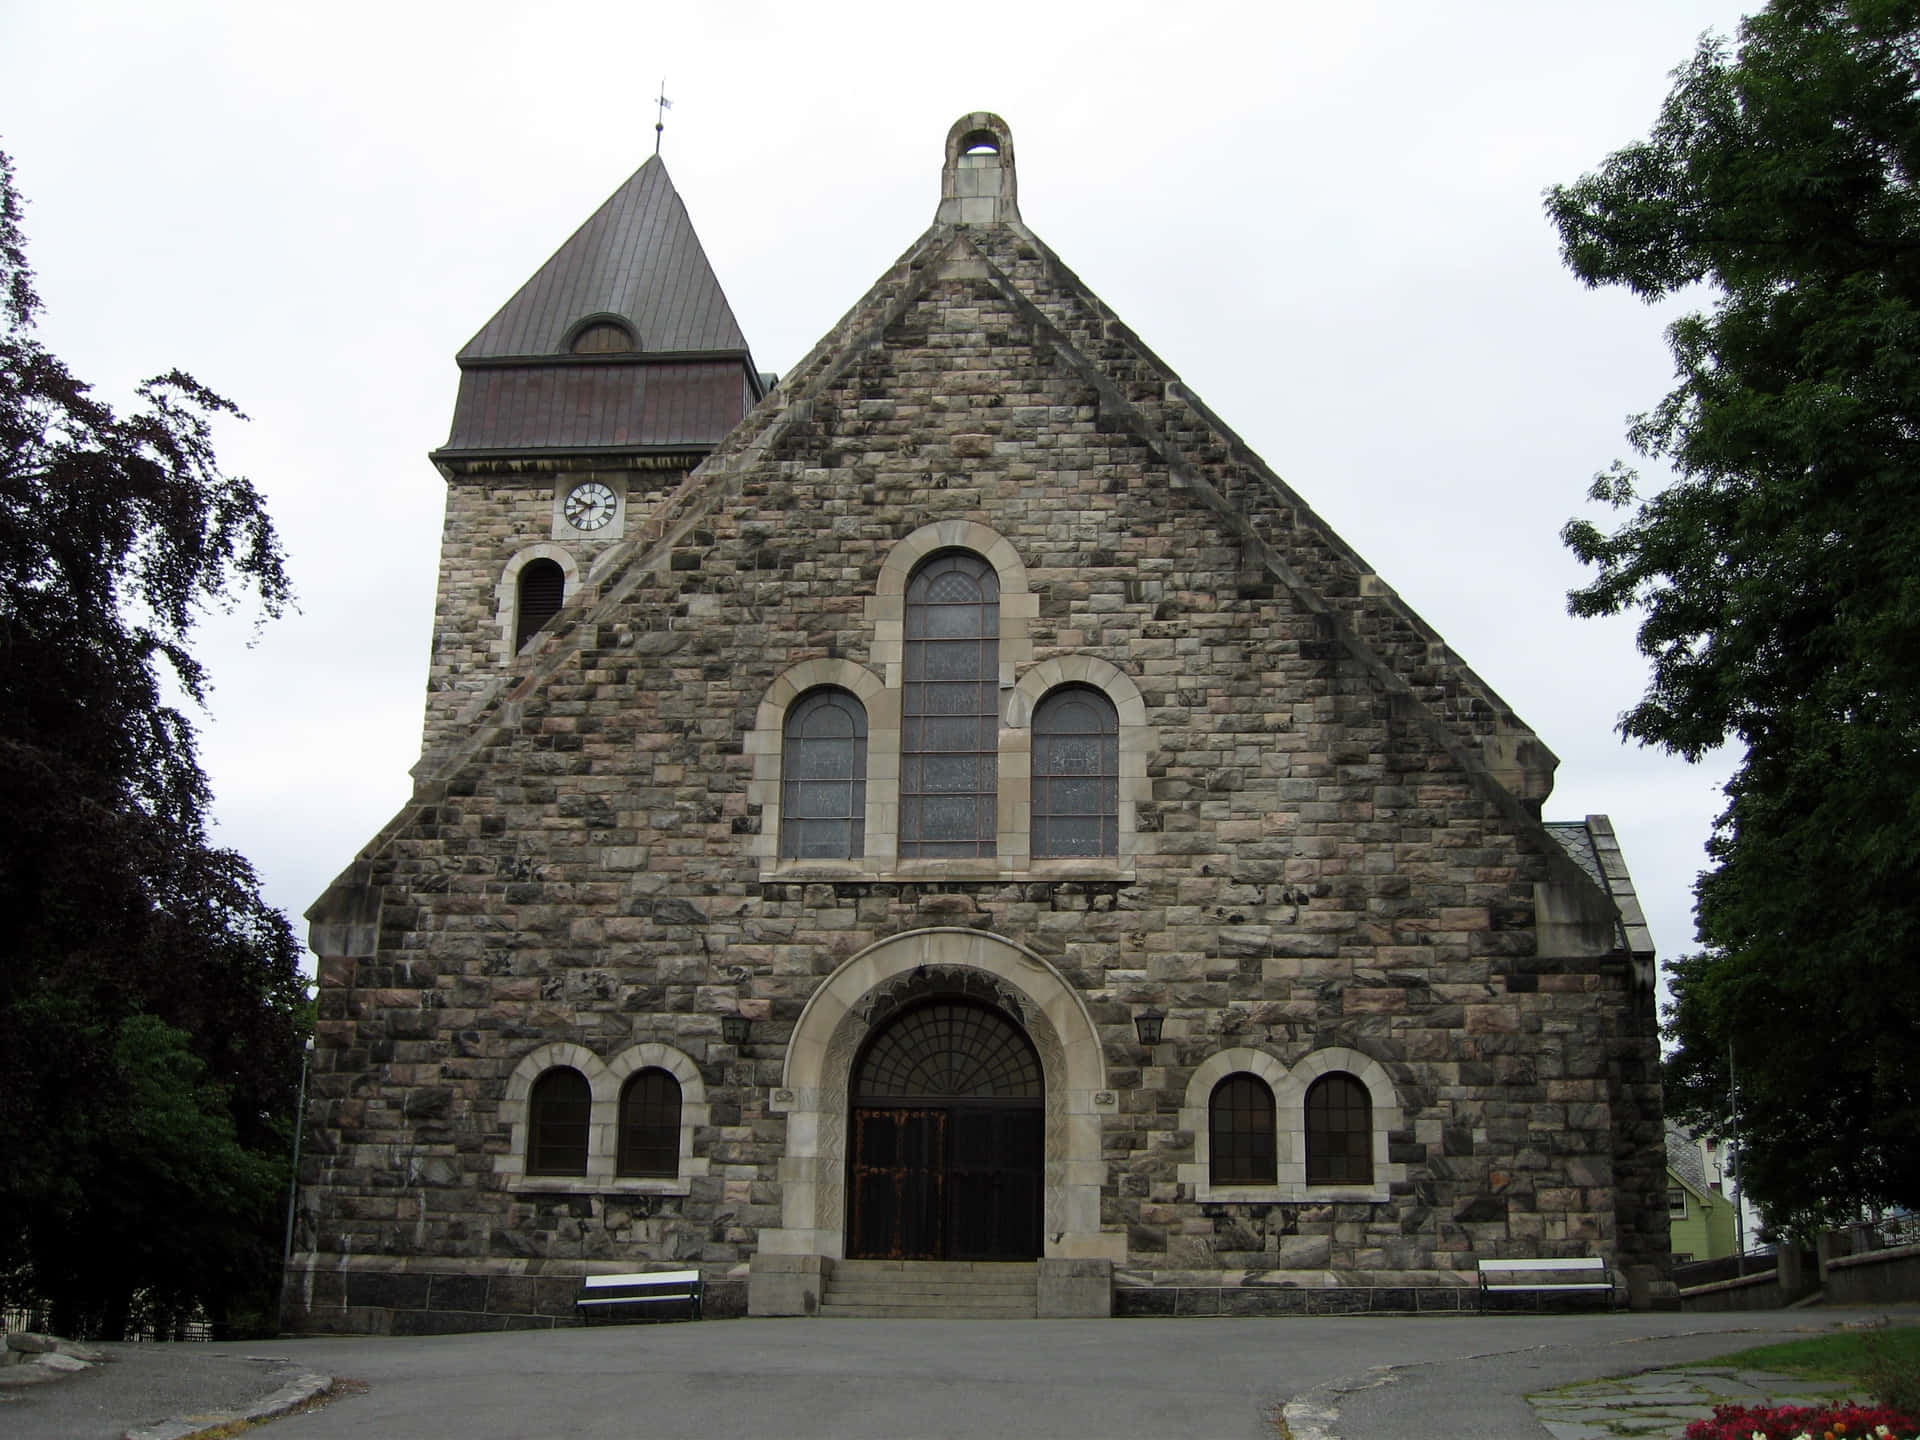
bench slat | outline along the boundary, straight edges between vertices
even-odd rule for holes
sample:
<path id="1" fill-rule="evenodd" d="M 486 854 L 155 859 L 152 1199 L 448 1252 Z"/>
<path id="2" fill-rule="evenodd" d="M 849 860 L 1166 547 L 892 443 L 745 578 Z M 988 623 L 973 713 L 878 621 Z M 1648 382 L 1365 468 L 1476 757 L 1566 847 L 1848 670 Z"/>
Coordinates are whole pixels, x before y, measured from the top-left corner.
<path id="1" fill-rule="evenodd" d="M 703 1294 L 701 1271 L 681 1270 L 586 1276 L 582 1278 L 582 1293 L 576 1298 L 576 1308 L 585 1314 L 607 1313 L 616 1307 L 685 1303 L 689 1305 L 692 1318 L 700 1318 Z"/>
<path id="2" fill-rule="evenodd" d="M 1480 1271 L 1502 1273 L 1562 1270 L 1605 1270 L 1606 1262 L 1600 1257 L 1575 1257 L 1556 1260 L 1482 1260 L 1477 1263 Z"/>

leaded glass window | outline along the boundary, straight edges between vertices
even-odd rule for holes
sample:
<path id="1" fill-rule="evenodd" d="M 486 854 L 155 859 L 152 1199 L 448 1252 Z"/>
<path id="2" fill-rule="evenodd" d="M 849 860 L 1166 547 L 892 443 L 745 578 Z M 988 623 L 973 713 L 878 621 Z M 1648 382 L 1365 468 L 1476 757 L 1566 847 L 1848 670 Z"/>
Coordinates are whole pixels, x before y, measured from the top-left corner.
<path id="1" fill-rule="evenodd" d="M 561 566 L 550 558 L 536 558 L 526 563 L 518 573 L 515 650 L 521 650 L 547 621 L 561 609 L 565 594 L 565 577 Z"/>
<path id="2" fill-rule="evenodd" d="M 585 1175 L 587 1166 L 592 1094 L 587 1080 L 579 1071 L 566 1066 L 545 1071 L 532 1085 L 528 1102 L 529 1126 L 527 1173 L 531 1175 Z"/>
<path id="3" fill-rule="evenodd" d="M 863 1100 L 934 1098 L 1041 1099 L 1044 1092 L 1041 1069 L 1034 1048 L 1016 1024 L 998 1012 L 974 1003 L 939 1001 L 910 1010 L 875 1036 L 858 1066 L 853 1094 Z"/>
<path id="4" fill-rule="evenodd" d="M 1257 1076 L 1242 1072 L 1225 1077 L 1212 1092 L 1209 1111 L 1209 1143 L 1210 1183 L 1216 1186 L 1272 1185 L 1277 1183 L 1275 1105 L 1271 1089 Z"/>
<path id="5" fill-rule="evenodd" d="M 781 856 L 787 859 L 848 859 L 863 856 L 866 801 L 867 719 L 864 707 L 851 693 L 833 687 L 809 691 L 789 709 L 784 726 L 781 811 Z"/>
<path id="6" fill-rule="evenodd" d="M 999 596 L 997 574 L 983 558 L 966 552 L 948 552 L 934 556 L 914 573 L 907 586 L 902 702 L 899 856 L 904 858 L 994 855 L 996 848 Z"/>
<path id="7" fill-rule="evenodd" d="M 1335 1072 L 1320 1077 L 1308 1090 L 1306 1100 L 1306 1168 L 1308 1184 L 1370 1184 L 1373 1177 L 1370 1095 L 1363 1084 L 1350 1074 Z"/>
<path id="8" fill-rule="evenodd" d="M 1104 693 L 1090 687 L 1072 686 L 1050 691 L 1035 709 L 1032 726 L 1032 854 L 1036 857 L 1109 856 L 1118 854 L 1118 742 L 1116 709 Z"/>
<path id="9" fill-rule="evenodd" d="M 673 1075 L 664 1069 L 651 1066 L 634 1074 L 625 1084 L 620 1097 L 617 1173 L 624 1176 L 672 1177 L 678 1174 L 681 1118 L 681 1088 Z"/>

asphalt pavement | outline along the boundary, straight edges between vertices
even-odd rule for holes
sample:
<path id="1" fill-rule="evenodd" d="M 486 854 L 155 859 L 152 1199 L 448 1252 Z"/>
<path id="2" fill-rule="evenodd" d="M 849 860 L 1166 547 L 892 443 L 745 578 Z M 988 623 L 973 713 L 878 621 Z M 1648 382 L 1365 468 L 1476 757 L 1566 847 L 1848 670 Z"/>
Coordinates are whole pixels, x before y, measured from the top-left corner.
<path id="1" fill-rule="evenodd" d="M 363 1383 L 317 1410 L 271 1422 L 277 1440 L 375 1436 L 430 1440 L 618 1440 L 770 1436 L 785 1440 L 1001 1440 L 1007 1437 L 1275 1440 L 1283 1410 L 1297 1440 L 1542 1440 L 1548 1433 L 1525 1396 L 1575 1382 L 1680 1364 L 1882 1313 L 1836 1308 L 1743 1315 L 1653 1314 L 993 1322 L 973 1321 L 739 1320 L 426 1338 L 315 1339 L 204 1346 L 118 1347 L 120 1363 L 0 1402 L 0 1436 L 8 1440 L 116 1440 L 126 1428 L 172 1414 L 228 1409 L 304 1370 Z"/>

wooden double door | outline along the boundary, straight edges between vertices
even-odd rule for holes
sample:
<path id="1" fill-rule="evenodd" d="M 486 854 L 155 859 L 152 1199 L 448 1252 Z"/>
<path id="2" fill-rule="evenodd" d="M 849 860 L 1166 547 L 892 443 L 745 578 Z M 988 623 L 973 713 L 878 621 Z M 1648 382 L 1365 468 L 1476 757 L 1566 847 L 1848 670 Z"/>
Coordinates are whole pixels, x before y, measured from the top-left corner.
<path id="1" fill-rule="evenodd" d="M 850 1128 L 848 1256 L 855 1258 L 1027 1261 L 1041 1254 L 1041 1213 L 1044 1167 L 1044 1096 L 1040 1066 L 1026 1035 L 1012 1019 L 995 1008 L 969 1001 L 937 1001 L 916 1007 L 876 1034 L 856 1065 Z"/>
<path id="2" fill-rule="evenodd" d="M 1038 1107 L 951 1104 L 893 1108 L 857 1108 L 853 1113 L 854 1146 L 851 1257 L 870 1258 L 1026 1261 L 1039 1256 L 1044 1116 Z"/>

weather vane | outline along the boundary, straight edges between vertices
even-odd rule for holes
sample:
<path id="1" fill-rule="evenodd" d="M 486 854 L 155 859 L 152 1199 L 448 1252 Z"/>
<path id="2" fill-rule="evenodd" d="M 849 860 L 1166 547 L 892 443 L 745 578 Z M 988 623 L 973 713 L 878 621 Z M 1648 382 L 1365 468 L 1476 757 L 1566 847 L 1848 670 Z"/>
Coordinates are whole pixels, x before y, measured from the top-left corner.
<path id="1" fill-rule="evenodd" d="M 661 91 L 657 99 L 657 109 L 655 155 L 659 156 L 664 124 L 664 114 L 666 110 L 671 108 L 671 103 L 664 94 L 664 77 L 661 83 Z"/>

